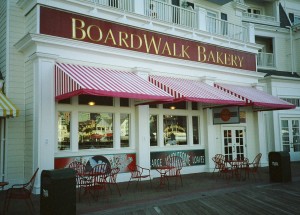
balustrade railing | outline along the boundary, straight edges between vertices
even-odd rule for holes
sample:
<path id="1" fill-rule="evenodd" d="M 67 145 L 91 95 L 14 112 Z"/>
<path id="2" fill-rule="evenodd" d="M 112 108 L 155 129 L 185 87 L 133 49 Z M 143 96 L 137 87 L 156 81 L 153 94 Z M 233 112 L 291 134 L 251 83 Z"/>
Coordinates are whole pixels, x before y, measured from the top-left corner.
<path id="1" fill-rule="evenodd" d="M 245 41 L 245 42 L 248 41 L 248 28 L 230 23 L 228 21 L 217 19 L 216 18 L 207 16 L 206 19 L 206 30 L 211 33 L 214 34 L 220 35 L 233 39 Z"/>
<path id="2" fill-rule="evenodd" d="M 222 20 L 207 16 L 206 17 L 201 15 L 196 11 L 190 8 L 186 8 L 180 7 L 167 3 L 157 0 L 137 0 L 142 2 L 138 2 L 138 4 L 136 0 L 84 0 L 90 2 L 98 6 L 105 6 L 133 13 L 139 13 L 149 17 L 154 20 L 157 20 L 177 25 L 200 30 L 198 22 L 202 22 L 206 24 L 206 30 L 212 34 L 220 35 L 232 39 L 239 40 L 245 42 L 249 42 L 249 35 L 248 28 L 243 26 L 238 25 Z M 144 11 L 138 12 L 137 7 L 143 8 Z M 200 29 L 205 31 L 205 26 L 204 29 Z"/>
<path id="3" fill-rule="evenodd" d="M 262 21 L 269 21 L 274 22 L 276 21 L 275 17 L 271 16 L 262 15 L 258 14 L 254 14 L 245 12 L 243 13 L 243 17 L 247 18 L 256 19 Z"/>
<path id="4" fill-rule="evenodd" d="M 180 7 L 176 6 L 163 2 L 155 0 L 144 0 L 144 14 L 152 18 L 170 23 L 178 24 L 179 25 L 192 28 L 196 28 L 197 26 L 197 15 L 195 11 Z"/>
<path id="5" fill-rule="evenodd" d="M 85 0 L 91 2 L 96 5 L 105 6 L 106 6 L 122 10 L 130 12 L 133 12 L 133 0 Z"/>
<path id="6" fill-rule="evenodd" d="M 260 67 L 275 67 L 274 56 L 274 54 L 272 53 L 267 53 L 259 52 L 257 56 L 257 66 Z"/>

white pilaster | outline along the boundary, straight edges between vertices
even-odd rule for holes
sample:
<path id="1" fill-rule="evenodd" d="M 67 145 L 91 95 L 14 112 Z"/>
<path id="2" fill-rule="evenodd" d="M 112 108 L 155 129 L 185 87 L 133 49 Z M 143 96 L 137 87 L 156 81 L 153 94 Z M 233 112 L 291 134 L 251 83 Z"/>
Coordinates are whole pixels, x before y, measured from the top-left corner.
<path id="1" fill-rule="evenodd" d="M 57 139 L 56 136 L 55 126 L 56 114 L 55 108 L 54 81 L 54 67 L 55 63 L 56 55 L 51 55 L 39 53 L 36 53 L 29 59 L 33 61 L 34 86 L 33 87 L 34 91 L 33 112 L 34 117 L 33 130 L 33 147 L 34 153 L 33 162 L 35 166 L 40 168 L 40 173 L 44 170 L 54 169 L 54 151 Z M 35 193 L 39 193 L 40 181 L 40 177 L 37 177 L 35 185 Z"/>
<path id="2" fill-rule="evenodd" d="M 137 164 L 142 166 L 143 167 L 150 168 L 150 137 L 149 116 L 149 106 L 147 105 L 141 105 L 136 107 L 136 136 L 136 145 L 135 143 L 136 149 L 136 154 Z"/>

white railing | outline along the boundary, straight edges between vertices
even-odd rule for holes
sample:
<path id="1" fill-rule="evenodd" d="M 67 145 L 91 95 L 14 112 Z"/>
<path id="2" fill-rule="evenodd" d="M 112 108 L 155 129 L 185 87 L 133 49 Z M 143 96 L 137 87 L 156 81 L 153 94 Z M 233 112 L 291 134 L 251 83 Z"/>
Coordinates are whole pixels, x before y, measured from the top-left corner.
<path id="1" fill-rule="evenodd" d="M 244 4 L 244 0 L 233 0 L 236 2 L 242 4 Z"/>
<path id="2" fill-rule="evenodd" d="M 144 0 L 144 14 L 152 18 L 170 23 L 178 24 L 179 25 L 192 28 L 196 28 L 197 26 L 197 15 L 195 11 L 180 7 L 156 0 Z"/>
<path id="3" fill-rule="evenodd" d="M 260 67 L 275 67 L 274 58 L 274 54 L 272 53 L 267 53 L 259 52 L 257 56 L 257 66 Z"/>
<path id="4" fill-rule="evenodd" d="M 87 1 L 91 2 L 96 5 L 105 6 L 106 6 L 122 10 L 130 12 L 134 12 L 133 11 L 134 6 L 133 8 L 134 3 L 133 0 L 87 0 Z"/>
<path id="5" fill-rule="evenodd" d="M 247 42 L 248 40 L 248 28 L 230 23 L 227 21 L 207 16 L 206 19 L 206 30 L 211 33 L 214 34 L 221 35 L 229 38 L 243 41 Z"/>
<path id="6" fill-rule="evenodd" d="M 224 36 L 230 39 L 239 40 L 245 42 L 249 42 L 249 28 L 242 26 L 233 24 L 226 21 L 207 16 L 192 9 L 180 7 L 157 0 L 86 0 L 84 1 L 89 2 L 97 6 L 105 6 L 129 12 L 134 13 L 142 14 L 149 17 L 154 20 L 157 20 L 177 25 L 200 30 L 205 30 L 213 34 Z M 143 9 L 138 12 L 138 8 Z M 200 23 L 204 27 L 202 28 L 200 27 Z"/>
<path id="7" fill-rule="evenodd" d="M 262 15 L 258 14 L 255 14 L 244 12 L 243 15 L 244 18 L 256 19 L 257 20 L 263 21 L 274 22 L 276 21 L 275 17 L 271 16 Z"/>

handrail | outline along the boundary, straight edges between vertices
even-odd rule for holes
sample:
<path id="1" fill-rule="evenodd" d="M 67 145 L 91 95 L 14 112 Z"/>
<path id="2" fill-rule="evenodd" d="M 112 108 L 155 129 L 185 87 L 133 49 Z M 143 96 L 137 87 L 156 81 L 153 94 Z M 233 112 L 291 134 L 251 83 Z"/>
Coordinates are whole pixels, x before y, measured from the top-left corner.
<path id="1" fill-rule="evenodd" d="M 275 67 L 274 59 L 274 55 L 273 53 L 269 53 L 259 52 L 257 56 L 257 66 L 260 67 Z"/>

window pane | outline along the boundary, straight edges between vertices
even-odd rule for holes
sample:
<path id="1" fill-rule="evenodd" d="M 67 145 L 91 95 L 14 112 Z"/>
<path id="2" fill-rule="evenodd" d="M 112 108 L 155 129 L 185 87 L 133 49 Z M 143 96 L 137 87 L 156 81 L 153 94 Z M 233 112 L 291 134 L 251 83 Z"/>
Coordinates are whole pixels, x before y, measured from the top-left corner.
<path id="1" fill-rule="evenodd" d="M 71 112 L 59 112 L 58 115 L 58 150 L 69 150 L 70 148 L 70 128 Z"/>
<path id="2" fill-rule="evenodd" d="M 156 146 L 158 145 L 157 140 L 157 131 L 158 127 L 157 122 L 157 115 L 150 115 L 150 146 Z"/>
<path id="3" fill-rule="evenodd" d="M 92 105 L 98 105 L 109 106 L 113 106 L 113 97 L 98 96 L 86 95 L 80 95 L 79 94 L 78 99 L 79 104 L 86 105 L 91 105 L 88 103 L 93 102 L 95 103 Z"/>
<path id="4" fill-rule="evenodd" d="M 199 144 L 199 121 L 197 116 L 193 116 L 192 118 L 193 126 L 193 144 Z"/>
<path id="5" fill-rule="evenodd" d="M 164 139 L 165 145 L 186 145 L 187 143 L 187 117 L 185 116 L 178 116 L 168 115 L 164 115 L 163 124 L 164 122 Z"/>
<path id="6" fill-rule="evenodd" d="M 192 110 L 198 110 L 198 103 L 194 102 L 192 102 Z"/>
<path id="7" fill-rule="evenodd" d="M 79 115 L 79 149 L 83 149 L 106 148 L 112 148 L 113 146 L 113 114 L 111 113 L 92 113 L 80 112 Z"/>
<path id="8" fill-rule="evenodd" d="M 129 99 L 127 98 L 120 98 L 120 106 L 123 107 L 129 107 Z"/>
<path id="9" fill-rule="evenodd" d="M 59 104 L 71 104 L 71 99 L 69 98 L 66 99 L 58 101 Z"/>
<path id="10" fill-rule="evenodd" d="M 120 117 L 121 136 L 120 138 L 121 140 L 121 147 L 129 147 L 129 118 L 130 120 L 129 114 L 121 114 Z"/>

